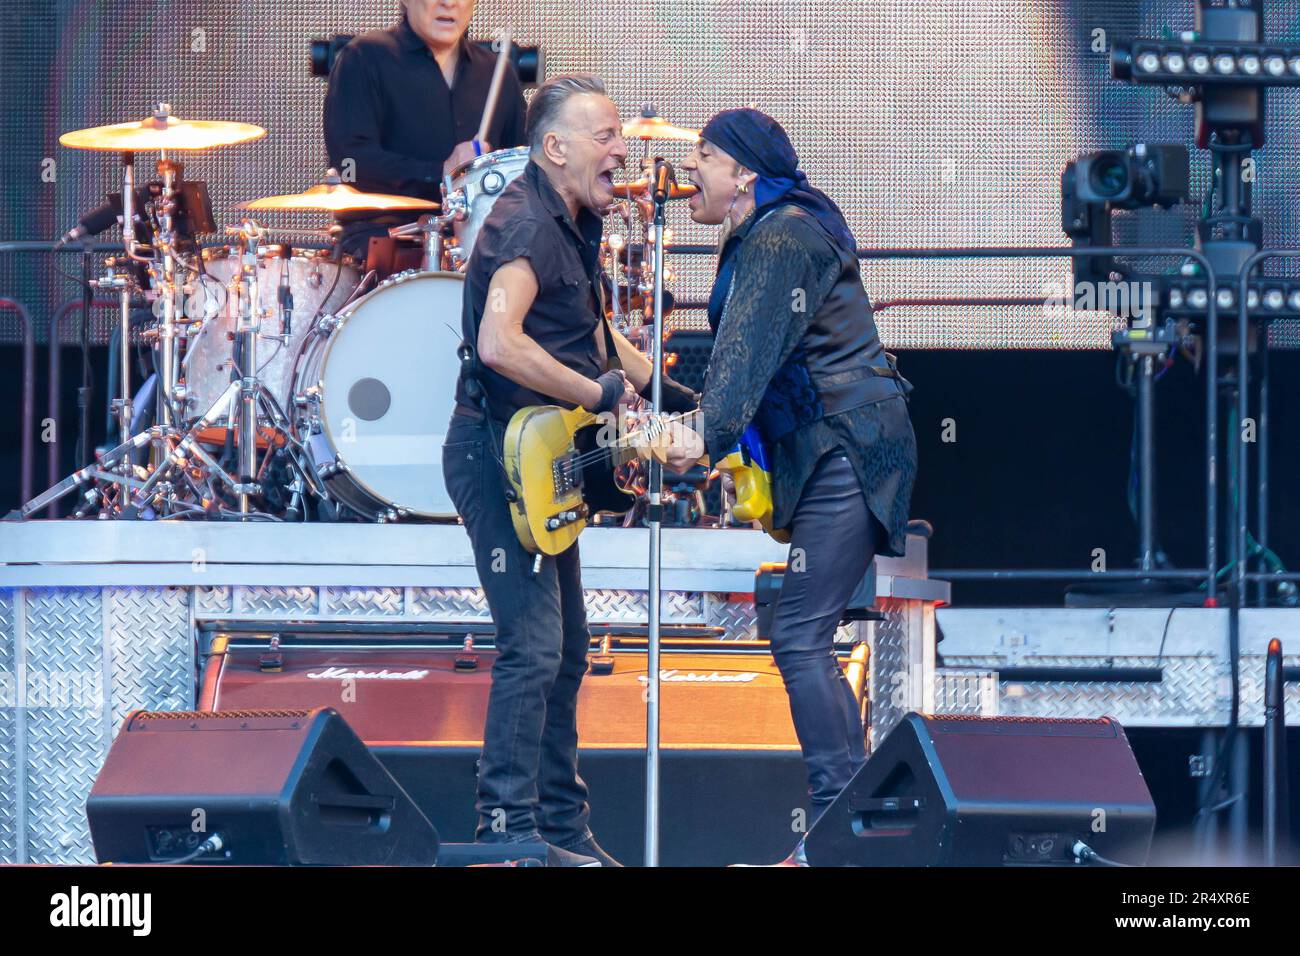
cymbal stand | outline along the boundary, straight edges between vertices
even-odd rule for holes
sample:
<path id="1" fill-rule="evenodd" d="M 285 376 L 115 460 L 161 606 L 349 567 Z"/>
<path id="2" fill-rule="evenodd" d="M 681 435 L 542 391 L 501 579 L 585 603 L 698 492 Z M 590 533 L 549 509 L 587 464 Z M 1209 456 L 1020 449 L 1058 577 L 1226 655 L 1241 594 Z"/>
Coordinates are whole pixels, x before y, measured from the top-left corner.
<path id="1" fill-rule="evenodd" d="M 228 304 L 235 309 L 235 344 L 239 357 L 237 366 L 240 377 L 234 384 L 238 386 L 239 400 L 230 419 L 235 434 L 238 480 L 232 486 L 238 497 L 239 514 L 247 516 L 252 513 L 251 496 L 263 492 L 259 480 L 272 452 L 271 440 L 260 469 L 257 456 L 258 421 L 269 421 L 274 435 L 281 436 L 287 449 L 286 458 L 293 476 L 289 514 L 296 517 L 302 507 L 302 492 L 309 486 L 318 497 L 329 498 L 328 493 L 308 463 L 305 451 L 294 437 L 289 419 L 258 375 L 258 346 L 264 314 L 260 304 L 259 267 L 264 229 L 251 218 L 245 218 L 239 226 L 227 230 L 237 236 L 240 253 L 240 269 L 233 282 Z M 281 337 L 288 335 L 292 312 L 292 299 L 283 288 L 278 300 L 281 313 Z M 282 279 L 287 276 L 289 259 L 282 259 Z"/>
<path id="2" fill-rule="evenodd" d="M 111 401 L 112 412 L 119 422 L 119 437 L 121 442 L 126 442 L 131 436 L 130 428 L 133 415 L 133 398 L 131 389 L 130 306 L 134 285 L 129 272 L 119 272 L 115 269 L 120 263 L 115 258 L 106 261 L 106 270 L 103 276 L 90 282 L 93 287 L 101 291 L 116 291 L 119 301 L 119 334 L 121 342 L 120 365 L 120 395 Z"/>

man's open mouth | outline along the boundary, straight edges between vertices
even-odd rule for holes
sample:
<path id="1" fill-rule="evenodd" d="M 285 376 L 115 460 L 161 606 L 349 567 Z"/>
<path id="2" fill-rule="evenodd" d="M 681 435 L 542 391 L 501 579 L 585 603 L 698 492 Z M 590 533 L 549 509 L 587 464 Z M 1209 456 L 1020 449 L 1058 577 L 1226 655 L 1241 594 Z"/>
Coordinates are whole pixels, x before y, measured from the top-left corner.
<path id="1" fill-rule="evenodd" d="M 597 179 L 603 184 L 611 188 L 612 189 L 614 182 L 613 169 L 599 173 Z"/>

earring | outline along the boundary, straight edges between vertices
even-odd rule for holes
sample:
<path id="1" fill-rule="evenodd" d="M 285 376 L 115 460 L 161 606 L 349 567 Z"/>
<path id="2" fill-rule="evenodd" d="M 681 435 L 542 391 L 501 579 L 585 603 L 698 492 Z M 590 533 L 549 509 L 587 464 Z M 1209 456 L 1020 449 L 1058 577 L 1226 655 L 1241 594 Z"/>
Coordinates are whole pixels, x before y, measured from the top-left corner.
<path id="1" fill-rule="evenodd" d="M 748 185 L 742 182 L 737 184 L 737 192 L 742 194 L 748 192 Z"/>

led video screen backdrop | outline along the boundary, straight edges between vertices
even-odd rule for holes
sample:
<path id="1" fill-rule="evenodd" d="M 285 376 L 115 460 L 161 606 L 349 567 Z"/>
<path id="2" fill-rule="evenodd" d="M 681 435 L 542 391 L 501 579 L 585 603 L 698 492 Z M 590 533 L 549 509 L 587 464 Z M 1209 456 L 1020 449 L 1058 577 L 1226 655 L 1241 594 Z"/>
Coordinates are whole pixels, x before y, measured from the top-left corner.
<path id="1" fill-rule="evenodd" d="M 1107 54 L 1092 49 L 1100 41 L 1192 28 L 1193 0 L 930 0 L 922 5 L 886 0 L 681 0 L 653 7 L 624 0 L 480 0 L 470 36 L 484 40 L 510 18 L 517 43 L 542 46 L 549 74 L 584 71 L 603 75 L 617 104 L 629 117 L 649 103 L 673 123 L 699 127 L 718 109 L 752 103 L 785 123 L 811 180 L 838 199 L 861 246 L 1062 245 L 1058 180 L 1063 166 L 1081 152 L 1140 141 L 1191 143 L 1193 111 L 1157 90 L 1110 81 Z M 180 117 L 256 122 L 270 131 L 265 141 L 193 156 L 186 175 L 209 182 L 219 220 L 229 224 L 237 201 L 303 189 L 319 179 L 326 163 L 319 122 L 326 83 L 308 74 L 308 39 L 383 27 L 398 16 L 398 0 L 56 0 L 5 3 L 0 76 L 5 111 L 0 239 L 49 239 L 61 234 L 119 182 L 115 157 L 67 150 L 56 144 L 62 131 L 143 117 L 153 101 L 168 101 Z M 1034 307 L 888 307 L 878 315 L 885 342 L 895 348 L 1108 348 L 1113 318 L 1097 313 L 1056 314 Z M 1040 301 L 1069 280 L 1065 261 L 912 261 L 864 263 L 866 286 L 877 304 L 916 299 L 1010 298 Z M 1270 95 L 1269 144 L 1260 154 L 1256 202 L 1268 245 L 1297 244 L 1295 208 L 1300 197 L 1300 159 L 1296 147 L 1299 90 Z M 78 294 L 75 284 L 54 274 L 41 256 L 0 256 L 0 293 L 27 301 L 42 323 L 55 303 Z M 1122 240 L 1184 244 L 1195 212 L 1172 215 L 1137 214 L 1119 231 Z M 672 290 L 687 301 L 703 299 L 711 274 L 711 258 L 678 258 Z M 1295 39 L 1300 13 L 1292 3 L 1273 3 L 1266 22 L 1270 39 Z M 682 204 L 670 212 L 675 242 L 712 243 L 715 232 L 689 223 Z M 1193 194 L 1204 194 L 1208 172 L 1206 154 L 1193 150 Z M 321 219 L 268 217 L 268 225 L 319 226 Z M 681 145 L 656 144 L 664 156 L 681 157 Z M 12 319 L 0 317 L 7 340 L 13 341 Z M 679 313 L 680 324 L 700 322 L 700 314 Z"/>

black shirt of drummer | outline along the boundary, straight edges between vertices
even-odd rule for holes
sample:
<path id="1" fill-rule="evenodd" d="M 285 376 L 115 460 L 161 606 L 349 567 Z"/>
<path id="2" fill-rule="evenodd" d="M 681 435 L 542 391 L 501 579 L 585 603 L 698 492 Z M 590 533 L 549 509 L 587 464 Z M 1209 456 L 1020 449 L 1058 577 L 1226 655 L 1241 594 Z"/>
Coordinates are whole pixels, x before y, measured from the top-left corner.
<path id="1" fill-rule="evenodd" d="M 361 191 L 403 195 L 440 201 L 443 165 L 458 143 L 472 140 L 477 133 L 497 59 L 495 54 L 462 38 L 451 88 L 428 47 L 403 18 L 399 25 L 355 37 L 340 51 L 331 73 L 324 108 L 324 135 L 330 163 L 344 175 L 355 172 L 354 186 Z M 487 139 L 493 149 L 510 148 L 525 144 L 525 102 L 515 69 L 507 68 Z M 419 213 L 376 215 L 360 213 L 341 216 L 345 240 L 359 233 L 380 234 L 383 227 L 413 221 Z"/>
<path id="2" fill-rule="evenodd" d="M 462 327 L 466 342 L 476 345 L 492 276 L 503 264 L 519 258 L 527 258 L 538 282 L 538 293 L 523 321 L 523 331 L 563 365 L 593 380 L 606 370 L 597 344 L 598 324 L 604 317 L 603 291 L 600 282 L 599 250 L 603 227 L 601 218 L 586 208 L 580 209 L 576 223 L 543 169 L 531 160 L 523 173 L 500 194 L 477 237 L 466 274 Z M 492 417 L 504 423 L 524 405 L 553 404 L 572 409 L 573 404 L 537 392 L 512 381 L 479 363 L 477 375 L 487 396 Z M 463 377 L 456 390 L 458 403 L 475 409 L 478 404 L 467 395 Z"/>

